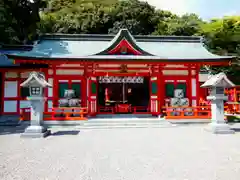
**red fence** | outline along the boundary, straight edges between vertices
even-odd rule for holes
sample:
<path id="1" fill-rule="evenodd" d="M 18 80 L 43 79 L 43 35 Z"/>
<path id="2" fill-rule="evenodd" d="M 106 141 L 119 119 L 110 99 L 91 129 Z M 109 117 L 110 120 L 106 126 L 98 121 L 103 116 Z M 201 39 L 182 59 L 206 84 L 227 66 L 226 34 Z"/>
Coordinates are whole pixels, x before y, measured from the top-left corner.
<path id="1" fill-rule="evenodd" d="M 150 110 L 148 106 L 133 106 L 126 104 L 120 104 L 122 105 L 114 106 L 99 106 L 98 109 L 98 114 L 110 114 L 121 113 L 125 113 L 142 114 L 151 114 Z"/>
<path id="2" fill-rule="evenodd" d="M 164 111 L 166 115 L 166 119 L 210 119 L 211 117 L 211 107 L 209 106 L 200 106 L 196 107 L 163 107 L 163 113 Z"/>
<path id="3" fill-rule="evenodd" d="M 46 120 L 50 121 L 51 120 L 87 120 L 86 114 L 87 115 L 88 113 L 87 108 L 79 107 L 64 108 L 60 107 L 57 107 L 53 108 L 49 108 L 50 112 L 45 112 L 43 113 L 44 115 L 43 119 Z M 30 108 L 22 108 L 20 112 L 20 120 L 24 121 L 26 120 L 30 120 Z"/>

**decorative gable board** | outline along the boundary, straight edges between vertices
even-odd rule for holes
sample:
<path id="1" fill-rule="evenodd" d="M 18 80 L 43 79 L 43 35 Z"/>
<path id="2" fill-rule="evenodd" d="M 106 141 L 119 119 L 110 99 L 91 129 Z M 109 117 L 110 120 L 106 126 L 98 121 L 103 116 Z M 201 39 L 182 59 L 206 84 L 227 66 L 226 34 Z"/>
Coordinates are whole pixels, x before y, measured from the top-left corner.
<path id="1" fill-rule="evenodd" d="M 140 48 L 136 43 L 135 39 L 133 37 L 127 29 L 121 29 L 119 32 L 113 39 L 110 43 L 109 47 L 102 51 L 94 55 L 143 55 L 141 56 L 146 55 L 151 56 L 153 55 L 149 53 Z"/>

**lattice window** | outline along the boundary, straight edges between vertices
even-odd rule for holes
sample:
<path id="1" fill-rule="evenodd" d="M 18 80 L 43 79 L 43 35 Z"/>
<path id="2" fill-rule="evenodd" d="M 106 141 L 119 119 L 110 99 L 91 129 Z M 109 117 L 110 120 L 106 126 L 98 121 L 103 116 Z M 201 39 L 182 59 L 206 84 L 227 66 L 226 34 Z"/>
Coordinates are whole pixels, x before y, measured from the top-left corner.
<path id="1" fill-rule="evenodd" d="M 22 98 L 26 98 L 26 97 L 30 96 L 30 94 L 29 87 L 21 87 L 20 90 L 20 94 Z"/>
<path id="2" fill-rule="evenodd" d="M 59 85 L 58 92 L 59 98 L 64 98 L 64 96 L 65 90 L 69 89 L 69 85 L 68 82 L 60 82 Z"/>
<path id="3" fill-rule="evenodd" d="M 172 97 L 170 98 L 174 97 L 174 84 L 172 83 L 166 83 L 165 86 L 166 97 L 168 98 Z"/>

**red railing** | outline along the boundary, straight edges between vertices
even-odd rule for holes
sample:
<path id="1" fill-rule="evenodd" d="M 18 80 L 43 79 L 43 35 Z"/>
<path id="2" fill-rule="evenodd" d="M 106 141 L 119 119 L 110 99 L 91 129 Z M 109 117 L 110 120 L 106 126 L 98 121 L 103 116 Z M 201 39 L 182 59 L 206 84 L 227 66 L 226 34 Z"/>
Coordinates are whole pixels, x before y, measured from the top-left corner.
<path id="1" fill-rule="evenodd" d="M 29 121 L 30 119 L 30 108 L 21 108 L 20 111 L 20 121 Z"/>
<path id="2" fill-rule="evenodd" d="M 165 112 L 166 118 L 167 119 L 210 119 L 211 117 L 211 107 L 209 106 L 200 106 L 196 107 L 163 107 L 163 112 Z"/>
<path id="3" fill-rule="evenodd" d="M 46 121 L 55 120 L 87 120 L 86 114 L 87 115 L 88 113 L 87 108 L 81 107 L 69 107 L 65 108 L 61 107 L 57 107 L 53 108 L 49 108 L 50 111 L 49 112 L 45 112 L 43 113 L 44 115 L 43 120 L 48 120 Z M 20 119 L 21 121 L 25 121 L 30 120 L 30 108 L 22 108 L 20 112 Z"/>
<path id="4" fill-rule="evenodd" d="M 115 112 L 115 107 L 111 106 L 99 106 L 98 109 L 98 114 L 114 114 Z"/>
<path id="5" fill-rule="evenodd" d="M 227 101 L 226 106 L 228 106 L 229 112 L 232 114 L 240 114 L 240 90 L 237 90 L 237 88 L 233 88 L 225 90 L 225 93 L 228 97 L 228 103 Z"/>
<path id="6" fill-rule="evenodd" d="M 125 113 L 142 114 L 150 114 L 151 112 L 149 111 L 149 107 L 145 106 L 131 106 L 127 105 L 125 106 L 122 105 L 118 106 L 99 106 L 98 109 L 98 114 L 110 114 L 121 113 Z"/>
<path id="7" fill-rule="evenodd" d="M 87 120 L 86 116 L 88 113 L 87 108 L 81 107 L 54 107 L 53 109 L 52 107 L 52 112 L 48 112 L 46 113 L 52 115 L 49 117 L 45 116 L 44 120 Z M 45 113 L 44 113 L 45 115 L 47 114 Z"/>
<path id="8" fill-rule="evenodd" d="M 132 113 L 135 114 L 150 114 L 151 112 L 150 113 L 150 108 L 147 106 L 134 106 L 130 109 L 132 109 Z"/>

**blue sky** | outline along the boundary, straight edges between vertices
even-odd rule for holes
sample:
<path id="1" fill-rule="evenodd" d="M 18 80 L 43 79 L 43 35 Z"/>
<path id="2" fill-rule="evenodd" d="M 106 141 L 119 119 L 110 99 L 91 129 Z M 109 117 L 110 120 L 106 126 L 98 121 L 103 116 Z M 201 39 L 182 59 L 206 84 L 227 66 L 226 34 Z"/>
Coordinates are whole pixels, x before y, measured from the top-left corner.
<path id="1" fill-rule="evenodd" d="M 208 20 L 214 18 L 220 18 L 224 16 L 236 15 L 240 15 L 240 0 L 145 0 L 145 1 L 159 9 L 168 10 L 179 15 L 181 15 L 187 13 L 195 13 L 199 15 L 202 19 Z"/>

